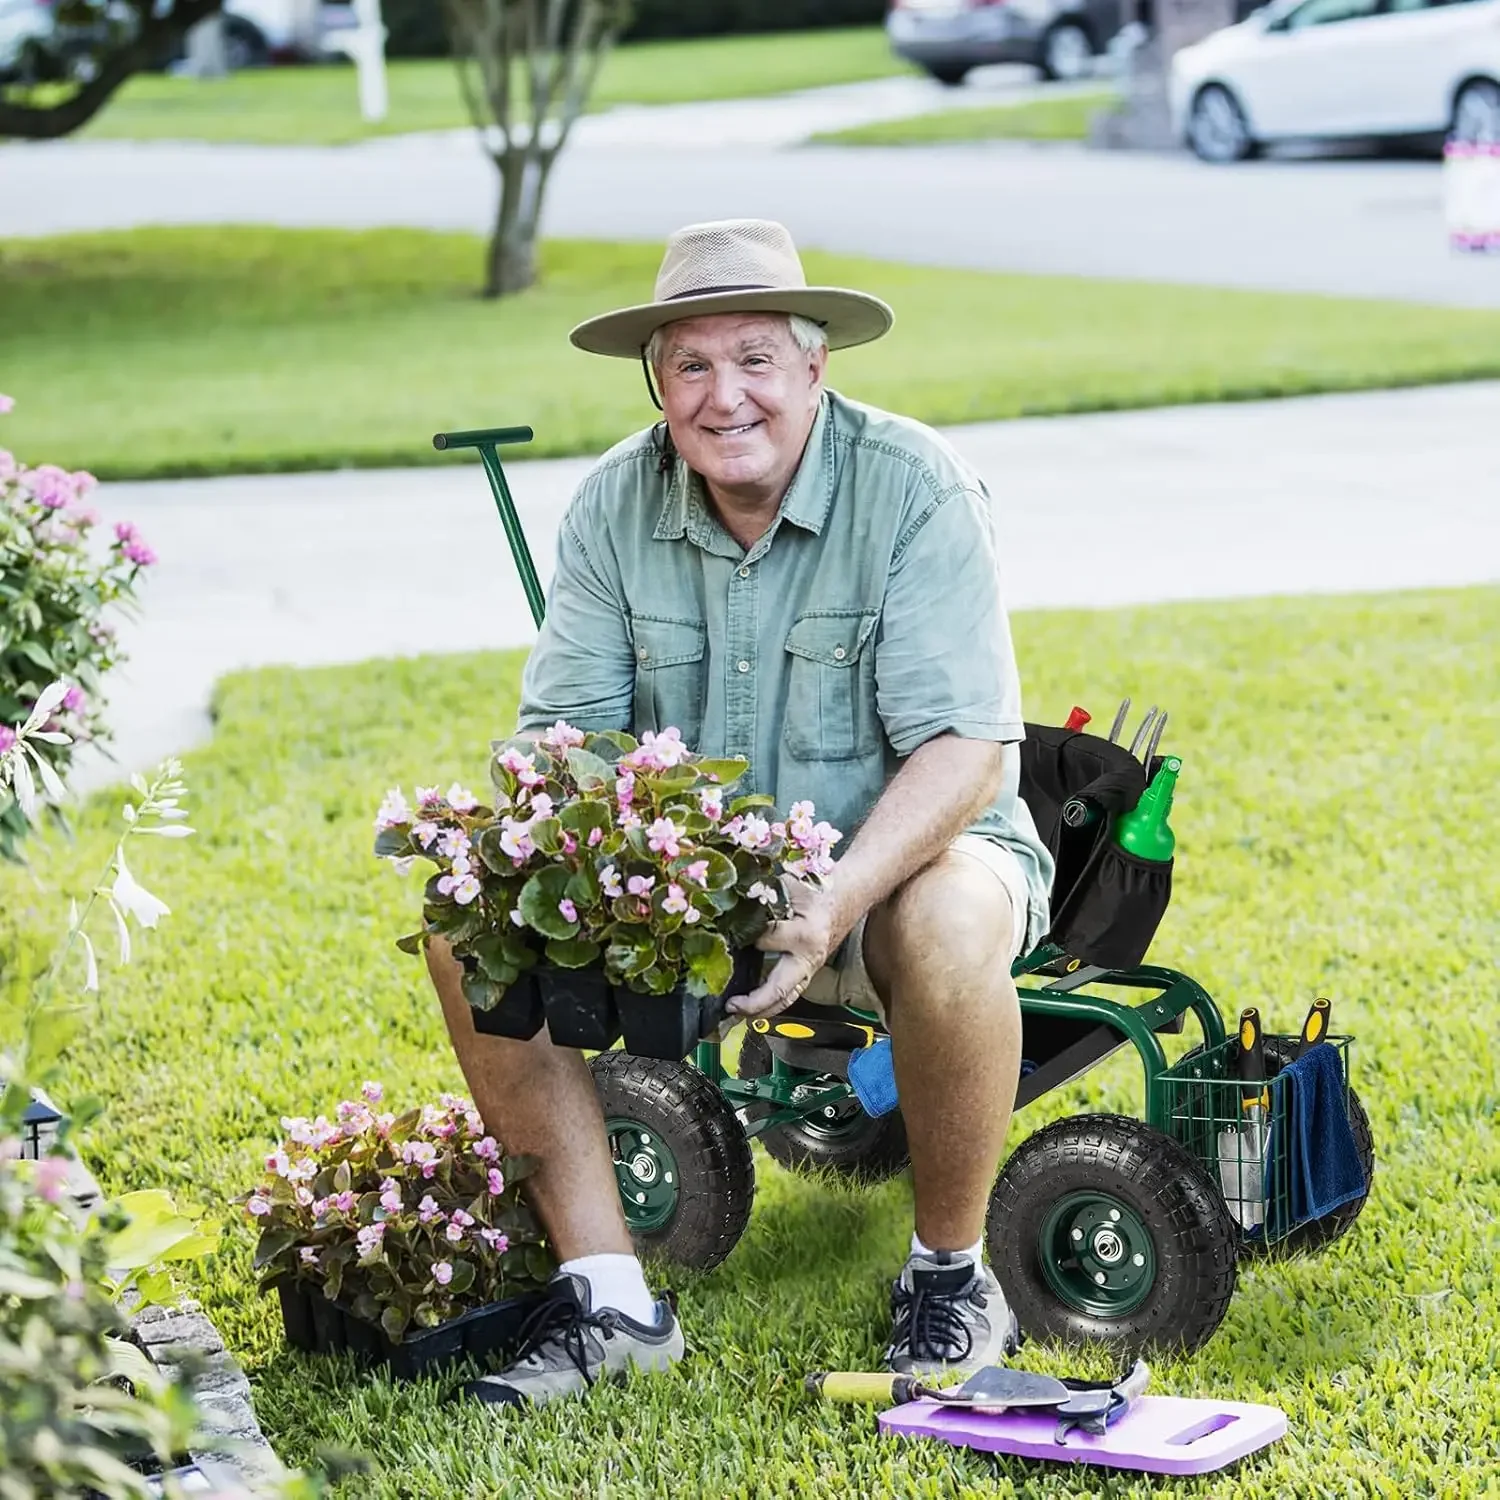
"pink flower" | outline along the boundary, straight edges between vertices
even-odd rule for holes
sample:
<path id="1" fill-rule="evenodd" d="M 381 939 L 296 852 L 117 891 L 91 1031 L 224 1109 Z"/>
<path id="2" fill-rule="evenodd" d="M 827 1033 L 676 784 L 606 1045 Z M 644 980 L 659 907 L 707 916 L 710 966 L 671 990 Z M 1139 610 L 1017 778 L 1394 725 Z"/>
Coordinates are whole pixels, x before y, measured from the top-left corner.
<path id="1" fill-rule="evenodd" d="M 672 726 L 658 733 L 648 731 L 643 734 L 638 749 L 623 757 L 621 763 L 635 769 L 665 770 L 681 764 L 691 752 L 682 741 L 679 730 Z"/>
<path id="2" fill-rule="evenodd" d="M 751 814 L 745 817 L 741 828 L 735 836 L 736 842 L 746 849 L 752 850 L 762 848 L 771 841 L 770 823 L 766 820 Z"/>
<path id="3" fill-rule="evenodd" d="M 8 450 L 0 449 L 0 482 L 8 482 L 14 479 L 18 472 L 18 466 L 13 453 Z"/>
<path id="4" fill-rule="evenodd" d="M 675 884 L 668 884 L 667 893 L 663 903 L 663 911 L 670 913 L 679 913 L 686 912 L 689 908 L 689 904 L 681 887 Z"/>
<path id="5" fill-rule="evenodd" d="M 436 846 L 438 854 L 445 858 L 452 860 L 468 857 L 472 846 L 469 838 L 463 829 L 454 827 L 445 830 L 439 835 Z"/>
<path id="6" fill-rule="evenodd" d="M 498 1144 L 492 1136 L 487 1135 L 474 1144 L 474 1154 L 483 1161 L 495 1163 L 500 1160 L 501 1152 Z"/>
<path id="7" fill-rule="evenodd" d="M 358 1204 L 357 1196 L 350 1190 L 332 1195 L 325 1201 L 327 1208 L 333 1209 L 346 1216 L 352 1215 L 356 1212 Z"/>
<path id="8" fill-rule="evenodd" d="M 74 471 L 70 477 L 76 493 L 80 498 L 92 492 L 98 485 L 98 480 L 93 474 L 87 471 Z M 88 524 L 97 524 L 97 515 Z"/>
<path id="9" fill-rule="evenodd" d="M 714 786 L 702 790 L 699 795 L 701 808 L 705 815 L 715 822 L 719 821 L 723 815 L 723 790 Z"/>
<path id="10" fill-rule="evenodd" d="M 459 783 L 455 782 L 450 788 L 447 794 L 447 803 L 457 812 L 463 813 L 473 811 L 478 805 L 478 799 L 468 790 L 463 788 Z"/>
<path id="11" fill-rule="evenodd" d="M 420 1202 L 418 1210 L 419 1222 L 425 1225 L 443 1222 L 444 1216 L 433 1198 L 429 1195 L 425 1195 Z"/>
<path id="12" fill-rule="evenodd" d="M 622 830 L 627 832 L 633 829 L 640 828 L 643 824 L 642 817 L 633 811 L 627 811 L 618 820 L 618 825 Z"/>
<path id="13" fill-rule="evenodd" d="M 11 750 L 17 742 L 17 736 L 15 730 L 8 726 L 0 724 L 0 756 Z"/>
<path id="14" fill-rule="evenodd" d="M 498 757 L 498 765 L 507 770 L 516 777 L 521 786 L 529 788 L 541 784 L 544 779 L 534 768 L 534 755 L 524 755 L 512 748 L 505 751 Z"/>
<path id="15" fill-rule="evenodd" d="M 462 1245 L 465 1239 L 465 1230 L 458 1224 L 456 1214 L 454 1219 L 450 1220 L 444 1232 L 447 1240 L 454 1245 Z"/>
<path id="16" fill-rule="evenodd" d="M 155 564 L 158 560 L 157 556 L 152 549 L 143 542 L 135 541 L 124 544 L 122 552 L 126 559 L 138 567 L 147 567 Z"/>
<path id="17" fill-rule="evenodd" d="M 489 1167 L 487 1175 L 487 1190 L 493 1196 L 500 1196 L 504 1192 L 505 1180 L 501 1171 L 495 1167 Z"/>
<path id="18" fill-rule="evenodd" d="M 746 891 L 747 896 L 765 905 L 774 905 L 778 899 L 778 893 L 770 886 L 762 882 L 756 881 Z"/>
<path id="19" fill-rule="evenodd" d="M 136 528 L 132 523 L 123 521 L 115 523 L 114 534 L 117 540 L 122 543 L 129 542 L 137 539 L 139 534 Z"/>
<path id="20" fill-rule="evenodd" d="M 564 830 L 562 835 L 563 843 L 563 850 L 565 854 L 572 854 L 576 852 L 578 846 L 576 837 L 571 832 Z"/>
<path id="21" fill-rule="evenodd" d="M 427 787 L 418 786 L 416 790 L 416 797 L 419 808 L 428 811 L 436 810 L 443 805 L 443 799 L 439 788 L 435 786 Z"/>
<path id="22" fill-rule="evenodd" d="M 316 1266 L 319 1261 L 319 1252 L 315 1247 L 306 1246 L 299 1248 L 299 1256 L 301 1263 L 305 1266 Z"/>
<path id="23" fill-rule="evenodd" d="M 457 904 L 464 905 L 471 904 L 480 895 L 481 889 L 478 879 L 472 874 L 467 874 L 452 889 L 453 898 Z"/>
<path id="24" fill-rule="evenodd" d="M 412 836 L 424 851 L 429 850 L 439 835 L 440 831 L 438 825 L 430 821 L 420 821 L 412 827 Z"/>
<path id="25" fill-rule="evenodd" d="M 576 905 L 571 899 L 563 898 L 558 904 L 558 910 L 565 920 L 571 923 L 578 920 Z"/>
<path id="26" fill-rule="evenodd" d="M 509 1247 L 508 1237 L 502 1232 L 491 1228 L 481 1228 L 478 1232 L 479 1236 L 488 1249 L 497 1254 L 503 1254 Z"/>
<path id="27" fill-rule="evenodd" d="M 624 893 L 619 876 L 614 866 L 610 864 L 600 871 L 599 878 L 604 894 L 610 899 L 617 899 Z"/>
<path id="28" fill-rule="evenodd" d="M 314 1196 L 310 1189 L 299 1185 L 294 1191 L 297 1203 L 303 1207 L 311 1207 L 314 1202 Z"/>
<path id="29" fill-rule="evenodd" d="M 399 788 L 393 788 L 386 795 L 378 811 L 374 826 L 377 831 L 404 826 L 411 822 L 411 813 L 403 794 Z"/>
<path id="30" fill-rule="evenodd" d="M 15 403 L 13 398 L 7 395 L 0 394 L 0 414 L 8 414 L 13 408 Z"/>
<path id="31" fill-rule="evenodd" d="M 465 1128 L 468 1136 L 477 1138 L 484 1135 L 484 1126 L 479 1112 L 471 1108 L 467 1108 L 464 1112 L 465 1118 Z"/>
<path id="32" fill-rule="evenodd" d="M 501 820 L 501 832 L 499 840 L 502 851 L 512 858 L 518 865 L 526 860 L 535 851 L 535 846 L 529 835 L 530 823 L 506 815 Z"/>
<path id="33" fill-rule="evenodd" d="M 372 1081 L 366 1081 L 362 1084 L 361 1091 L 362 1096 L 369 1104 L 375 1104 L 381 1102 L 383 1095 L 383 1088 L 380 1083 Z"/>
<path id="34" fill-rule="evenodd" d="M 685 878 L 694 882 L 701 886 L 706 888 L 709 868 L 707 859 L 701 859 L 688 864 L 682 872 Z"/>
<path id="35" fill-rule="evenodd" d="M 361 1258 L 369 1257 L 380 1251 L 386 1226 L 383 1222 L 375 1222 L 360 1229 L 356 1235 L 356 1242 Z"/>
<path id="36" fill-rule="evenodd" d="M 269 1198 L 261 1194 L 257 1193 L 251 1195 L 246 1204 L 246 1209 L 249 1214 L 259 1217 L 269 1215 L 272 1211 L 272 1204 Z"/>
<path id="37" fill-rule="evenodd" d="M 627 770 L 617 778 L 615 788 L 616 798 L 619 809 L 623 812 L 629 809 L 633 801 L 635 789 L 635 778 L 633 773 Z"/>
<path id="38" fill-rule="evenodd" d="M 550 795 L 543 793 L 536 793 L 530 798 L 529 809 L 531 820 L 551 818 L 554 811 L 554 802 Z"/>
<path id="39" fill-rule="evenodd" d="M 694 907 L 689 906 L 683 917 L 683 921 L 685 925 L 692 925 L 698 922 L 701 918 L 700 912 Z"/>
<path id="40" fill-rule="evenodd" d="M 429 1142 L 417 1141 L 409 1141 L 402 1147 L 402 1162 L 407 1165 L 424 1165 L 435 1162 L 437 1153 L 435 1146 Z"/>
<path id="41" fill-rule="evenodd" d="M 265 1158 L 265 1166 L 267 1170 L 272 1172 L 279 1176 L 286 1176 L 290 1170 L 290 1162 L 285 1150 L 278 1149 Z"/>
<path id="42" fill-rule="evenodd" d="M 630 877 L 627 882 L 627 890 L 631 895 L 640 896 L 645 896 L 649 894 L 655 883 L 654 877 L 648 876 L 635 875 Z"/>
<path id="43" fill-rule="evenodd" d="M 432 1272 L 435 1282 L 440 1286 L 446 1286 L 451 1282 L 453 1275 L 453 1266 L 448 1261 L 438 1261 L 433 1264 Z"/>
<path id="44" fill-rule="evenodd" d="M 658 818 L 647 829 L 648 847 L 655 852 L 663 852 L 669 857 L 675 858 L 680 852 L 678 841 L 683 834 L 670 819 Z"/>
<path id="45" fill-rule="evenodd" d="M 379 1200 L 381 1208 L 388 1214 L 397 1214 L 401 1212 L 403 1205 L 402 1195 L 399 1185 L 394 1179 L 386 1178 L 381 1182 L 381 1195 Z"/>
<path id="46" fill-rule="evenodd" d="M 46 1202 L 55 1203 L 61 1199 L 69 1173 L 69 1164 L 67 1158 L 53 1155 L 43 1159 L 37 1163 L 33 1180 L 36 1191 Z"/>
<path id="47" fill-rule="evenodd" d="M 604 835 L 602 828 L 596 827 L 590 830 L 587 840 L 588 848 L 596 847 L 602 840 Z"/>
<path id="48" fill-rule="evenodd" d="M 81 689 L 76 686 L 69 686 L 60 704 L 60 708 L 65 712 L 75 713 L 81 710 L 87 701 Z"/>
<path id="49" fill-rule="evenodd" d="M 569 725 L 560 719 L 541 736 L 540 742 L 546 747 L 565 751 L 572 747 L 581 747 L 584 743 L 586 736 L 584 732 Z"/>

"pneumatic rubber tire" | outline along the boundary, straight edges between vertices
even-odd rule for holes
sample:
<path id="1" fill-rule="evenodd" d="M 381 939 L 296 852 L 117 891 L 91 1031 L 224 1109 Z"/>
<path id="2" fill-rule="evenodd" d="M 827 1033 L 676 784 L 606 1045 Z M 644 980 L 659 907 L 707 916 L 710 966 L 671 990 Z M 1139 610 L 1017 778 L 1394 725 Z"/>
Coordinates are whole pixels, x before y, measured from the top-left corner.
<path id="1" fill-rule="evenodd" d="M 1202 88 L 1192 102 L 1187 129 L 1188 142 L 1195 155 L 1207 163 L 1221 165 L 1245 160 L 1257 154 L 1258 147 L 1251 135 L 1242 107 L 1231 91 L 1223 85 L 1214 83 Z"/>
<path id="2" fill-rule="evenodd" d="M 675 1265 L 702 1271 L 716 1266 L 728 1256 L 748 1225 L 756 1185 L 749 1142 L 728 1100 L 698 1069 L 684 1062 L 637 1057 L 619 1050 L 598 1053 L 589 1064 L 611 1141 L 624 1211 L 637 1249 Z"/>
<path id="3" fill-rule="evenodd" d="M 758 1137 L 770 1156 L 786 1169 L 804 1172 L 826 1170 L 863 1184 L 872 1184 L 898 1176 L 909 1166 L 909 1150 L 904 1122 L 899 1110 L 877 1117 L 866 1115 L 854 1098 L 839 1107 L 836 1119 L 823 1123 L 812 1119 L 768 1128 Z M 747 1032 L 741 1046 L 737 1074 L 740 1079 L 758 1078 L 770 1072 L 772 1055 L 763 1037 Z M 811 1080 L 815 1084 L 831 1084 L 838 1080 L 820 1076 Z"/>
<path id="4" fill-rule="evenodd" d="M 1024 1333 L 1031 1339 L 1104 1344 L 1132 1353 L 1148 1350 L 1190 1352 L 1208 1341 L 1227 1313 L 1236 1283 L 1237 1229 L 1219 1191 L 1197 1160 L 1173 1139 L 1135 1119 L 1103 1114 L 1067 1118 L 1041 1130 L 1012 1153 L 992 1192 L 985 1228 L 989 1259 Z"/>
<path id="5" fill-rule="evenodd" d="M 1095 54 L 1092 40 L 1087 30 L 1075 21 L 1065 20 L 1052 25 L 1043 39 L 1041 50 L 1041 71 L 1044 78 L 1051 81 L 1074 82 L 1088 77 L 1092 69 Z"/>

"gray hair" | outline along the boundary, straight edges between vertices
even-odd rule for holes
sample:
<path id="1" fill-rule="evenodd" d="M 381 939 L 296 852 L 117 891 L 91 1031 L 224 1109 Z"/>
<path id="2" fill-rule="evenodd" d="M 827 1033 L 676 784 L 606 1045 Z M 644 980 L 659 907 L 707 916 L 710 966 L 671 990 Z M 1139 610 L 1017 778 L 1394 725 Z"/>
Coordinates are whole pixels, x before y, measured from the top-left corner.
<path id="1" fill-rule="evenodd" d="M 798 314 L 784 314 L 793 339 L 799 351 L 810 355 L 827 346 L 826 330 L 815 321 Z M 659 368 L 667 340 L 667 333 L 672 324 L 664 324 L 652 334 L 646 350 L 648 360 L 654 368 Z"/>

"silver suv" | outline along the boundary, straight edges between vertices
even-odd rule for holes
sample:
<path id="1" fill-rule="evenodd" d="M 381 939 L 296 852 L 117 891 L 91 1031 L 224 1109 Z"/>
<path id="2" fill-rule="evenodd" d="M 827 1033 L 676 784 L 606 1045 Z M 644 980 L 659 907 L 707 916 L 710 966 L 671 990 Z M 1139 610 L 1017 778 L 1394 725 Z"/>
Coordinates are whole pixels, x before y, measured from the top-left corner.
<path id="1" fill-rule="evenodd" d="M 960 85 L 971 68 L 1002 62 L 1019 62 L 1034 65 L 1049 79 L 1072 80 L 1086 76 L 1123 24 L 1121 0 L 892 0 L 886 19 L 886 32 L 895 52 L 946 85 Z"/>

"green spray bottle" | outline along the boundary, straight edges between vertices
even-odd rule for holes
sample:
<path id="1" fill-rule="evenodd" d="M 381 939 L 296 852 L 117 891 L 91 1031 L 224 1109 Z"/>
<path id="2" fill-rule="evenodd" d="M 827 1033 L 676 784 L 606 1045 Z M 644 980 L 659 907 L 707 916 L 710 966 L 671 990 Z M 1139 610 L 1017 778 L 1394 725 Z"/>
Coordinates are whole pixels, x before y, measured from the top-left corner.
<path id="1" fill-rule="evenodd" d="M 1176 782 L 1182 764 L 1179 757 L 1170 756 L 1164 758 L 1156 775 L 1133 809 L 1117 819 L 1113 830 L 1115 842 L 1128 853 L 1143 860 L 1164 863 L 1172 859 L 1175 847 L 1175 837 L 1168 823 Z"/>

